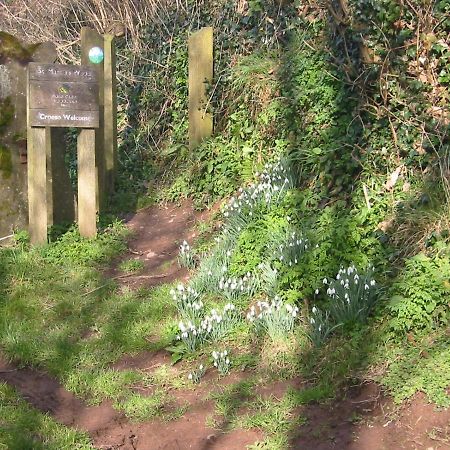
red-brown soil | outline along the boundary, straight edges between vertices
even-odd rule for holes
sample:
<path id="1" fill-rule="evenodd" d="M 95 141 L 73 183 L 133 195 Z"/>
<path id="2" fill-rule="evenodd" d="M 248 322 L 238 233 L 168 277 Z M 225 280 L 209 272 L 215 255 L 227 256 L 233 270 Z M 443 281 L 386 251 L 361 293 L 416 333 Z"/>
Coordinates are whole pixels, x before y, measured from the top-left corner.
<path id="1" fill-rule="evenodd" d="M 181 206 L 171 205 L 147 208 L 132 216 L 128 217 L 127 225 L 133 236 L 129 239 L 128 251 L 113 262 L 112 268 L 107 271 L 105 275 L 115 279 L 121 284 L 132 288 L 152 286 L 158 284 L 171 282 L 175 280 L 185 280 L 188 274 L 187 270 L 179 267 L 177 263 L 177 258 L 179 247 L 183 240 L 187 240 L 191 245 L 196 236 L 196 232 L 193 228 L 198 221 L 204 220 L 211 211 L 201 213 L 193 210 L 191 202 L 186 201 Z M 129 259 L 140 260 L 144 265 L 143 270 L 136 274 L 123 274 L 118 268 L 120 262 Z"/>
<path id="2" fill-rule="evenodd" d="M 61 423 L 88 432 L 94 445 L 100 449 L 148 450 L 207 449 L 240 450 L 264 437 L 258 430 L 235 430 L 225 433 L 208 427 L 205 420 L 214 413 L 214 405 L 207 395 L 219 387 L 218 379 L 210 371 L 195 390 L 173 390 L 172 394 L 178 404 L 189 404 L 188 410 L 181 418 L 167 422 L 156 420 L 137 424 L 131 423 L 107 402 L 97 406 L 89 406 L 64 389 L 57 381 L 43 372 L 26 368 L 17 368 L 0 358 L 0 379 L 14 386 L 29 403 L 40 410 L 48 413 Z M 424 396 L 420 394 L 397 410 L 376 384 L 371 383 L 349 389 L 342 399 L 325 405 L 307 405 L 298 409 L 297 414 L 307 420 L 292 439 L 291 448 L 301 450 L 395 450 L 399 449 L 450 450 L 450 410 L 437 412 L 432 405 L 427 404 Z M 176 261 L 179 243 L 184 239 L 191 241 L 195 236 L 192 227 L 199 215 L 194 213 L 189 203 L 182 206 L 152 207 L 131 217 L 127 224 L 134 233 L 129 245 L 130 251 L 120 259 L 138 258 L 143 261 L 145 268 L 139 275 L 119 278 L 118 259 L 107 274 L 131 289 L 186 278 L 187 272 L 178 268 Z M 136 356 L 125 356 L 113 366 L 118 370 L 132 368 L 152 373 L 159 365 L 169 364 L 169 355 L 163 351 L 154 353 L 146 352 Z M 281 398 L 288 387 L 300 387 L 301 380 L 275 382 L 255 388 L 255 394 Z M 241 381 L 250 375 L 240 371 L 220 380 L 220 386 Z M 246 410 L 243 401 L 240 413 Z"/>
<path id="3" fill-rule="evenodd" d="M 307 423 L 301 429 L 298 436 L 293 442 L 292 448 L 299 449 L 329 450 L 334 449 L 357 450 L 398 450 L 402 449 L 415 450 L 450 450 L 450 410 L 438 411 L 434 406 L 427 403 L 424 394 L 416 395 L 411 401 L 404 403 L 401 407 L 394 405 L 392 401 L 382 393 L 381 388 L 373 382 L 349 389 L 343 400 L 326 405 L 310 405 L 301 411 L 302 415 L 307 418 Z"/>

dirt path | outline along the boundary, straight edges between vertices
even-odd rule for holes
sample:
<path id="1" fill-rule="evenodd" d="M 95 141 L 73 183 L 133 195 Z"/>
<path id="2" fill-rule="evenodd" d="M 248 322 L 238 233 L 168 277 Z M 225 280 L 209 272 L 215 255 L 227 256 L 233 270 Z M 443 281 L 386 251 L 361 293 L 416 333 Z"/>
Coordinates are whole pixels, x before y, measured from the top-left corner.
<path id="1" fill-rule="evenodd" d="M 100 449 L 149 450 L 174 450 L 195 449 L 240 450 L 264 437 L 258 430 L 235 430 L 226 434 L 206 426 L 206 419 L 214 413 L 214 403 L 207 398 L 209 393 L 218 387 L 217 379 L 208 373 L 196 390 L 177 390 L 171 393 L 180 405 L 187 404 L 189 408 L 181 418 L 168 422 L 157 420 L 136 424 L 131 423 L 107 401 L 98 406 L 89 406 L 64 389 L 59 382 L 46 374 L 35 370 L 17 368 L 0 358 L 0 379 L 14 386 L 29 403 L 38 409 L 51 415 L 60 423 L 88 432 L 95 446 Z M 349 390 L 344 399 L 327 405 L 309 405 L 298 409 L 298 415 L 307 419 L 306 424 L 299 428 L 297 435 L 292 441 L 292 448 L 300 450 L 395 450 L 399 449 L 450 450 L 450 411 L 436 411 L 433 406 L 427 404 L 423 396 L 416 396 L 411 402 L 396 411 L 391 401 L 385 398 L 376 384 L 370 384 Z M 117 279 L 120 284 L 133 288 L 153 285 L 187 277 L 187 272 L 176 265 L 179 242 L 186 238 L 190 241 L 195 237 L 194 223 L 203 216 L 194 212 L 189 204 L 185 203 L 182 207 L 152 207 L 129 218 L 128 225 L 135 235 L 130 241 L 128 253 L 116 261 L 106 275 L 110 277 L 121 276 L 117 267 L 120 261 L 132 258 L 143 262 L 145 268 L 139 274 Z M 145 352 L 137 356 L 123 358 L 113 366 L 119 370 L 130 368 L 149 371 L 162 364 L 169 364 L 168 356 L 163 352 Z M 288 387 L 296 386 L 297 380 L 262 386 L 257 390 L 258 394 L 281 398 Z M 238 373 L 220 381 L 221 385 L 240 381 L 250 374 Z"/>
<path id="2" fill-rule="evenodd" d="M 177 280 L 184 280 L 188 274 L 187 270 L 179 267 L 177 260 L 179 246 L 184 239 L 191 243 L 196 236 L 195 225 L 198 221 L 204 220 L 210 212 L 199 212 L 193 210 L 191 202 L 185 201 L 181 206 L 171 205 L 147 208 L 134 215 L 128 217 L 127 225 L 134 235 L 129 242 L 128 251 L 113 262 L 112 267 L 104 274 L 108 277 L 115 278 L 120 284 L 134 288 L 145 286 L 147 287 L 162 283 L 167 283 Z M 131 274 L 122 278 L 117 278 L 123 275 L 118 268 L 120 262 L 129 259 L 137 260 L 144 264 L 143 270 L 136 274 Z"/>

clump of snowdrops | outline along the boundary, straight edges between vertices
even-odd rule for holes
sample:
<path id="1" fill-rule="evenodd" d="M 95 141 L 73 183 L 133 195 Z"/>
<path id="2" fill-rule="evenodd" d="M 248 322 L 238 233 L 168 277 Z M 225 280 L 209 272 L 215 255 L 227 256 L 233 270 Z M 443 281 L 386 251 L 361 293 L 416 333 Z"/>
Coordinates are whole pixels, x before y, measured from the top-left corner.
<path id="1" fill-rule="evenodd" d="M 196 265 L 196 260 L 195 255 L 192 249 L 186 240 L 184 240 L 180 246 L 179 249 L 178 262 L 180 266 L 181 267 L 185 267 L 189 269 L 194 268 Z"/>
<path id="2" fill-rule="evenodd" d="M 213 363 L 214 367 L 216 367 L 221 375 L 225 375 L 229 373 L 231 366 L 231 362 L 229 358 L 227 350 L 225 350 L 221 352 L 213 351 L 212 353 Z"/>
<path id="3" fill-rule="evenodd" d="M 284 303 L 279 296 L 275 296 L 275 298 L 269 302 L 263 301 L 258 301 L 256 306 L 252 306 L 247 314 L 247 318 L 254 326 L 258 333 L 265 332 L 273 339 L 285 336 L 293 330 L 296 317 L 298 316 L 299 308 L 288 303 Z"/>

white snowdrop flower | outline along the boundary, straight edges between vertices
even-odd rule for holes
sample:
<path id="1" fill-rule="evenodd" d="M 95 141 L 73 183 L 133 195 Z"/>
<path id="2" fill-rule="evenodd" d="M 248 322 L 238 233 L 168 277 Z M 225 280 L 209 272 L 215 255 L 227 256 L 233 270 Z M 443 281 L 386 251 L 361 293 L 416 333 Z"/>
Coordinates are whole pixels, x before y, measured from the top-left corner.
<path id="1" fill-rule="evenodd" d="M 327 278 L 324 278 L 323 280 L 323 284 L 327 284 Z"/>
<path id="2" fill-rule="evenodd" d="M 200 365 L 199 368 L 201 370 L 203 370 L 204 366 L 202 365 Z"/>
<path id="3" fill-rule="evenodd" d="M 346 283 L 344 286 L 345 289 L 349 289 L 349 284 Z"/>
<path id="4" fill-rule="evenodd" d="M 314 318 L 311 317 L 310 319 L 310 323 L 313 324 L 315 324 L 315 322 Z"/>
<path id="5" fill-rule="evenodd" d="M 319 331 L 319 333 L 322 329 L 322 325 L 319 325 L 318 329 Z"/>
<path id="6" fill-rule="evenodd" d="M 223 355 L 225 356 L 229 355 L 228 354 L 227 350 L 224 350 Z"/>
<path id="7" fill-rule="evenodd" d="M 319 293 L 319 289 L 316 289 L 315 292 L 316 295 L 320 294 Z"/>
<path id="8" fill-rule="evenodd" d="M 213 358 L 216 359 L 218 358 L 218 353 L 215 351 L 213 351 L 212 354 Z"/>
<path id="9" fill-rule="evenodd" d="M 369 288 L 370 290 L 369 285 L 365 284 L 364 287 L 365 290 L 369 290 Z"/>
<path id="10" fill-rule="evenodd" d="M 299 263 L 298 262 L 297 258 L 295 258 L 294 261 L 295 264 Z"/>
<path id="11" fill-rule="evenodd" d="M 297 312 L 295 309 L 292 313 L 292 316 L 295 318 L 297 316 Z"/>
<path id="12" fill-rule="evenodd" d="M 183 291 L 184 290 L 184 286 L 180 283 L 181 284 L 178 284 L 177 288 L 179 291 Z"/>
<path id="13" fill-rule="evenodd" d="M 214 362 L 213 366 L 214 364 L 214 367 L 217 367 L 217 362 Z"/>
<path id="14" fill-rule="evenodd" d="M 370 282 L 371 287 L 372 286 L 375 286 L 376 283 L 375 280 L 372 279 Z"/>
<path id="15" fill-rule="evenodd" d="M 226 254 L 229 258 L 231 256 L 231 252 L 229 249 L 226 253 Z"/>
<path id="16" fill-rule="evenodd" d="M 193 377 L 192 373 L 189 373 L 188 378 L 190 380 L 192 380 Z"/>
<path id="17" fill-rule="evenodd" d="M 230 363 L 230 361 L 228 357 L 225 362 L 228 366 Z"/>
<path id="18" fill-rule="evenodd" d="M 175 292 L 175 290 L 173 289 L 170 290 L 170 295 L 172 296 L 176 295 Z"/>
<path id="19" fill-rule="evenodd" d="M 336 277 L 336 280 L 339 280 L 340 278 L 340 273 L 338 273 Z"/>

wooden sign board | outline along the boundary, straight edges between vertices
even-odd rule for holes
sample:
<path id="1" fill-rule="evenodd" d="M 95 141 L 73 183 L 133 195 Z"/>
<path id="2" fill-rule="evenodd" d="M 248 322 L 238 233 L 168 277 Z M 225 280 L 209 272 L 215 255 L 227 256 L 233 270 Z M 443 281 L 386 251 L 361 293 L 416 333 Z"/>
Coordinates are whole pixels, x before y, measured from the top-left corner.
<path id="1" fill-rule="evenodd" d="M 64 127 L 99 128 L 99 95 L 98 76 L 95 70 L 89 66 L 29 63 L 29 126 L 34 127 Z"/>

